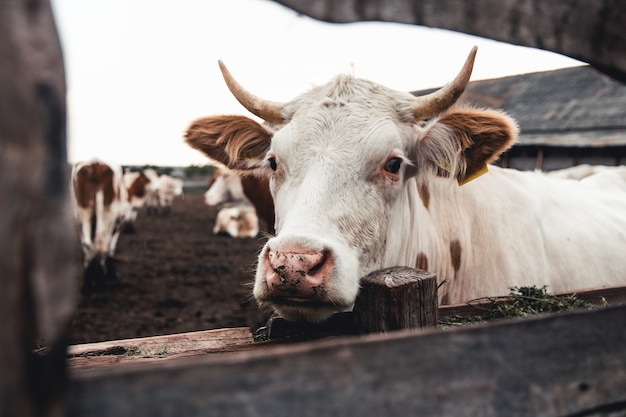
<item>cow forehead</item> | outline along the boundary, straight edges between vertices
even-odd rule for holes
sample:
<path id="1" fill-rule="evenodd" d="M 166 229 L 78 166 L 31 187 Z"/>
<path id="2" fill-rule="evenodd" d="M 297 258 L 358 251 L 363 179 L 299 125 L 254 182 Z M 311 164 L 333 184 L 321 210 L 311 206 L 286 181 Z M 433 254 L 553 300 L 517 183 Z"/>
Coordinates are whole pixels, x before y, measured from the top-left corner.
<path id="1" fill-rule="evenodd" d="M 298 113 L 309 112 L 312 108 L 317 114 L 319 107 L 338 108 L 345 106 L 351 106 L 367 113 L 371 111 L 378 113 L 382 112 L 394 114 L 406 121 L 412 120 L 411 105 L 415 97 L 408 92 L 397 91 L 371 81 L 354 77 L 350 75 L 339 75 L 324 85 L 318 86 L 299 96 L 285 106 L 284 113 L 288 119 L 298 118 Z"/>
<path id="2" fill-rule="evenodd" d="M 344 170 L 357 170 L 361 167 L 381 163 L 392 151 L 404 153 L 408 153 L 409 140 L 412 130 L 408 125 L 399 123 L 388 116 L 377 114 L 366 117 L 360 115 L 353 116 L 350 111 L 344 108 L 334 114 L 314 114 L 309 117 L 303 115 L 293 120 L 276 132 L 272 140 L 271 150 L 281 162 L 291 164 L 290 169 L 295 169 L 295 165 L 304 167 L 316 161 L 322 161 L 328 170 L 335 166 Z"/>

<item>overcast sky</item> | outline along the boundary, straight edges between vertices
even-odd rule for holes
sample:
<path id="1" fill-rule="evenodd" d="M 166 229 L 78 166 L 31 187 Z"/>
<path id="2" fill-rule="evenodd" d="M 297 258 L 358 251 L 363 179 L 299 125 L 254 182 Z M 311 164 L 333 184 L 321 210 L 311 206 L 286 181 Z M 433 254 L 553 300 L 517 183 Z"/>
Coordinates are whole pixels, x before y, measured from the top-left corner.
<path id="1" fill-rule="evenodd" d="M 479 45 L 472 80 L 486 79 L 577 65 L 581 63 L 556 54 L 514 46 L 451 32 L 415 26 L 387 23 L 328 24 L 305 17 L 267 0 L 51 0 L 62 43 L 68 87 L 69 157 L 71 162 L 97 157 L 120 164 L 190 165 L 207 163 L 204 157 L 184 144 L 182 134 L 192 119 L 212 114 L 248 114 L 227 91 L 216 62 L 221 58 L 239 82 L 259 96 L 276 101 L 287 101 L 315 85 L 323 83 L 336 74 L 350 72 L 396 89 L 408 91 L 441 86 L 455 76 L 473 45 Z"/>

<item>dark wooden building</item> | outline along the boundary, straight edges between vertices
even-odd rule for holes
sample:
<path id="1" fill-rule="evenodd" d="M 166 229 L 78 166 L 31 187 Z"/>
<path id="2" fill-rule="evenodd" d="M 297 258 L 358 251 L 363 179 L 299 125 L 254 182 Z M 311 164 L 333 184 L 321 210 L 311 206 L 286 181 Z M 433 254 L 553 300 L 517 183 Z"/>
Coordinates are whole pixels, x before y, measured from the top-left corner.
<path id="1" fill-rule="evenodd" d="M 612 79 L 588 66 L 581 66 L 559 70 L 526 74 L 496 79 L 470 82 L 462 99 L 475 105 L 501 108 L 514 117 L 520 125 L 520 136 L 516 145 L 501 157 L 497 164 L 523 170 L 541 169 L 545 171 L 564 168 L 584 163 L 596 165 L 626 165 L 626 85 Z M 420 95 L 433 90 L 416 92 Z"/>

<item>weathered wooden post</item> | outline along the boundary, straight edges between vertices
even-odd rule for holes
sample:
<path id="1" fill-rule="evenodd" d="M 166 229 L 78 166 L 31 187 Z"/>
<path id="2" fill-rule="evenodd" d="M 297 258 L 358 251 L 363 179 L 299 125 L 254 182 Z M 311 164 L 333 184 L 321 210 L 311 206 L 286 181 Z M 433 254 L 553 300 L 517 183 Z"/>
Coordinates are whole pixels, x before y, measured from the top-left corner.
<path id="1" fill-rule="evenodd" d="M 65 332 L 75 304 L 78 255 L 68 196 L 68 170 L 66 152 L 66 135 L 65 78 L 61 50 L 48 0 L 17 1 L 13 0 L 0 0 L 0 285 L 0 416 L 64 416 L 65 364 Z M 36 341 L 43 341 L 48 348 L 46 354 L 35 354 Z"/>
<path id="2" fill-rule="evenodd" d="M 438 308 L 436 274 L 429 272 L 406 267 L 393 267 L 373 272 L 361 280 L 361 287 L 354 311 L 358 331 L 363 334 L 396 330 L 432 327 L 437 326 L 437 314 Z"/>
<path id="3" fill-rule="evenodd" d="M 391 267 L 373 272 L 361 279 L 361 288 L 352 312 L 338 313 L 323 323 L 317 324 L 289 322 L 279 317 L 272 318 L 258 334 L 261 340 L 296 339 L 306 339 L 334 335 L 362 334 L 384 332 L 396 330 L 421 328 L 437 326 L 437 316 L 438 308 L 436 274 L 408 267 Z"/>

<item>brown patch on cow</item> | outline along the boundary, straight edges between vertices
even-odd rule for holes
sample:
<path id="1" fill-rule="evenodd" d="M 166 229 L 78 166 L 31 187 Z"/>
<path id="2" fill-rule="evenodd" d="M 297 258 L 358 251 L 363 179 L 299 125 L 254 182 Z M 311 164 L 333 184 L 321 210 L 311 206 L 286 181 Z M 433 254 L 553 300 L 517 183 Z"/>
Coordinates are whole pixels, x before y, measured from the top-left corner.
<path id="1" fill-rule="evenodd" d="M 452 265 L 454 269 L 455 273 L 460 269 L 461 261 L 462 250 L 460 242 L 457 240 L 453 240 L 450 244 L 450 250 Z"/>
<path id="2" fill-rule="evenodd" d="M 86 208 L 92 206 L 95 199 L 95 195 L 98 190 L 103 190 L 103 201 L 105 206 L 109 206 L 117 196 L 113 184 L 114 171 L 108 165 L 96 162 L 81 167 L 76 174 L 76 179 L 74 186 L 77 204 L 81 207 Z"/>
<path id="3" fill-rule="evenodd" d="M 415 268 L 422 270 L 428 270 L 429 265 L 427 256 L 423 252 L 419 252 L 416 258 Z"/>
<path id="4" fill-rule="evenodd" d="M 428 186 L 426 183 L 423 183 L 418 185 L 418 192 L 421 199 L 425 207 L 428 211 L 430 199 L 430 194 Z"/>
<path id="5" fill-rule="evenodd" d="M 134 197 L 142 198 L 146 193 L 146 187 L 150 182 L 150 180 L 142 171 L 135 179 L 129 187 L 128 190 L 128 199 L 129 201 Z"/>

